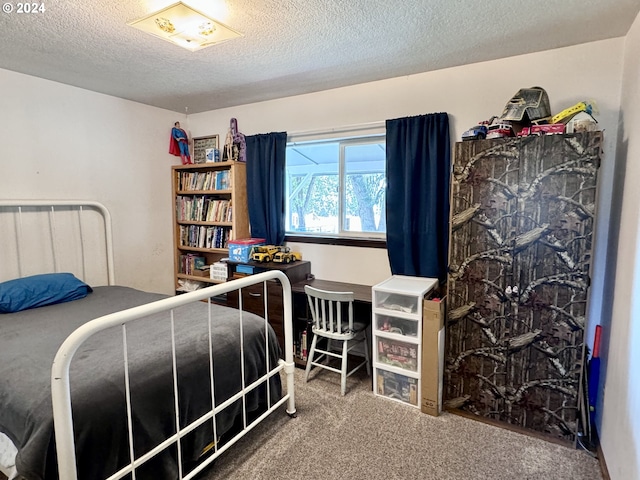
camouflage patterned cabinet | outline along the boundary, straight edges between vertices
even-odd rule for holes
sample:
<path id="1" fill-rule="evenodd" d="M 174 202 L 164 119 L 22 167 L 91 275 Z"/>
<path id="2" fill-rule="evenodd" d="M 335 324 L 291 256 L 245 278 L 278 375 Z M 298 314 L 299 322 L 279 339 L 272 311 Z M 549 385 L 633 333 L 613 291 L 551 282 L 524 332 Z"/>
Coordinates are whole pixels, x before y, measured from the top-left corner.
<path id="1" fill-rule="evenodd" d="M 452 187 L 451 239 L 449 257 L 449 303 L 446 334 L 445 407 L 459 409 L 490 419 L 535 431 L 569 442 L 575 441 L 578 424 L 578 401 L 584 353 L 583 338 L 585 329 L 597 182 L 603 132 L 590 132 L 571 135 L 552 135 L 463 142 L 456 144 Z"/>

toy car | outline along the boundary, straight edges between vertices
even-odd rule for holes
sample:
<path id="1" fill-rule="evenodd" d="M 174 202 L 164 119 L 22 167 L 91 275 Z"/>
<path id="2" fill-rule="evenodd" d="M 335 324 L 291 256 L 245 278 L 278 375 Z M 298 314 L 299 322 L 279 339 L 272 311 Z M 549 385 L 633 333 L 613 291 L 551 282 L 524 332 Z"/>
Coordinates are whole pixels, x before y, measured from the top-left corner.
<path id="1" fill-rule="evenodd" d="M 273 245 L 267 245 L 265 246 L 257 246 L 253 248 L 253 252 L 251 256 L 251 260 L 259 262 L 269 262 L 273 259 L 274 255 L 280 251 L 281 247 Z"/>
<path id="2" fill-rule="evenodd" d="M 289 247 L 282 247 L 279 252 L 273 255 L 273 262 L 280 263 L 286 263 L 286 264 L 297 261 L 302 259 L 301 253 L 295 252 L 291 252 Z"/>
<path id="3" fill-rule="evenodd" d="M 469 129 L 462 134 L 462 140 L 465 141 L 485 139 L 487 134 L 487 126 L 479 124 Z"/>
<path id="4" fill-rule="evenodd" d="M 524 127 L 518 134 L 518 136 L 538 135 L 547 134 L 560 134 L 564 133 L 565 129 L 564 124 L 544 124 L 540 125 L 533 125 L 529 127 Z"/>
<path id="5" fill-rule="evenodd" d="M 515 136 L 511 125 L 503 123 L 499 123 L 488 126 L 486 137 L 487 139 L 507 137 L 511 137 Z"/>

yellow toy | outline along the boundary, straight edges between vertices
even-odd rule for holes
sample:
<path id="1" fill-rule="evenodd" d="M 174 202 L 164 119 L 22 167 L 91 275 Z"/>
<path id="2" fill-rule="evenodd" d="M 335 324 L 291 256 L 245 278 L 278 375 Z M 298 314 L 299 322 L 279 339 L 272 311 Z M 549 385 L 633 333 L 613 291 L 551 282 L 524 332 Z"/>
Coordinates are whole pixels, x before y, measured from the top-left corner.
<path id="1" fill-rule="evenodd" d="M 282 263 L 286 263 L 286 264 L 297 261 L 302 259 L 301 253 L 297 252 L 291 252 L 289 247 L 281 247 L 280 251 L 273 256 L 273 262 Z"/>
<path id="2" fill-rule="evenodd" d="M 295 252 L 291 252 L 290 248 L 285 246 L 265 245 L 263 246 L 255 246 L 252 251 L 251 260 L 258 262 L 264 262 L 291 263 L 302 259 L 301 253 Z"/>
<path id="3" fill-rule="evenodd" d="M 552 117 L 550 124 L 564 123 L 564 120 L 566 120 L 572 116 L 582 111 L 584 111 L 590 114 L 592 113 L 593 107 L 591 103 L 583 102 L 578 102 L 578 103 L 564 110 Z"/>
<path id="4" fill-rule="evenodd" d="M 251 260 L 259 262 L 270 262 L 273 258 L 280 250 L 282 248 L 274 245 L 266 245 L 264 246 L 257 246 L 253 248 L 253 251 L 251 256 Z"/>

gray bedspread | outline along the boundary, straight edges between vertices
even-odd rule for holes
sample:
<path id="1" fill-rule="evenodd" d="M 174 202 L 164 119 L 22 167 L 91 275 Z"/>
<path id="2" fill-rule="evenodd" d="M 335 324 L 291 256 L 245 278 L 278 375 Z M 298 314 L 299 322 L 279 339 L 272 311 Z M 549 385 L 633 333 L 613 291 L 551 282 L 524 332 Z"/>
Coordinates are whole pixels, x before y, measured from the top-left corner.
<path id="1" fill-rule="evenodd" d="M 50 373 L 54 356 L 64 339 L 81 324 L 99 316 L 160 299 L 162 295 L 146 293 L 124 287 L 98 287 L 84 299 L 0 316 L 0 430 L 11 438 L 19 451 L 16 464 L 19 473 L 27 479 L 56 479 L 57 475 L 50 390 Z M 71 366 L 72 396 L 79 475 L 79 479 L 96 479 L 116 471 L 129 461 L 126 421 L 122 329 L 118 327 L 101 333 L 89 340 L 77 353 Z M 147 450 L 175 432 L 170 326 L 169 313 L 129 323 L 127 329 L 129 363 L 134 423 L 134 449 L 139 452 Z M 207 320 L 207 303 L 198 302 L 173 311 L 175 320 L 180 423 L 184 424 L 199 417 L 211 407 L 209 375 Z M 213 339 L 216 405 L 239 390 L 241 385 L 238 310 L 212 305 L 214 324 Z M 245 375 L 246 384 L 266 373 L 264 319 L 243 312 Z M 183 460 L 188 469 L 213 438 L 212 426 L 210 421 L 185 438 L 182 447 Z M 159 456 L 147 467 L 138 473 L 138 478 L 177 478 L 176 450 Z M 217 438 L 221 442 L 236 426 L 243 406 L 236 402 L 216 418 Z M 246 396 L 247 408 L 256 415 L 266 407 L 266 385 Z M 280 355 L 278 341 L 269 327 L 269 367 L 274 368 Z M 281 396 L 280 378 L 276 374 L 270 384 L 270 404 L 275 403 Z"/>

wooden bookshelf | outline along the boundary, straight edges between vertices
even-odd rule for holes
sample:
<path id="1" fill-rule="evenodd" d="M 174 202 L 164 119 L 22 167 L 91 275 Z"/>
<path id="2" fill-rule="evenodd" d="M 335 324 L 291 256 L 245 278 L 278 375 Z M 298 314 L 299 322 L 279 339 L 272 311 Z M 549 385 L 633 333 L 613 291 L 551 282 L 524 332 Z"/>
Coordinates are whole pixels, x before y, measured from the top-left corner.
<path id="1" fill-rule="evenodd" d="M 221 282 L 199 274 L 196 270 L 198 264 L 210 265 L 228 256 L 228 241 L 249 237 L 249 225 L 246 182 L 246 163 L 231 161 L 172 166 L 172 182 L 174 244 L 174 271 L 176 290 L 179 286 L 179 280 L 190 280 L 200 282 L 208 285 Z"/>

